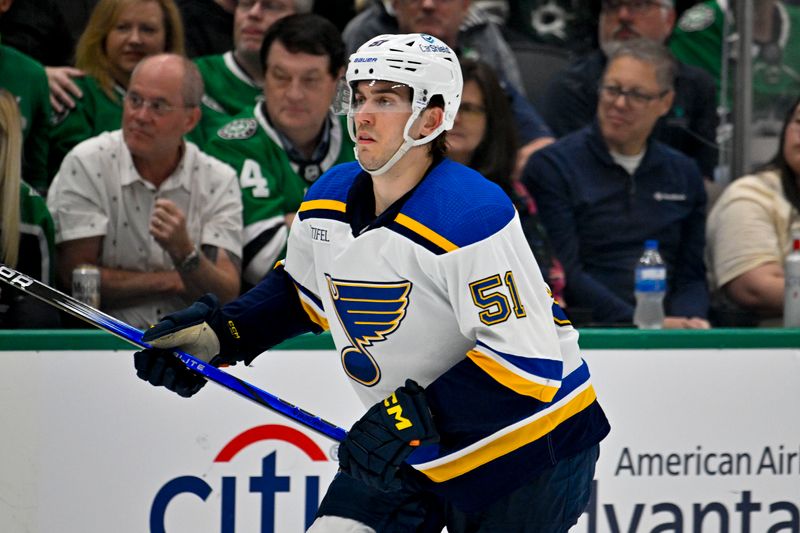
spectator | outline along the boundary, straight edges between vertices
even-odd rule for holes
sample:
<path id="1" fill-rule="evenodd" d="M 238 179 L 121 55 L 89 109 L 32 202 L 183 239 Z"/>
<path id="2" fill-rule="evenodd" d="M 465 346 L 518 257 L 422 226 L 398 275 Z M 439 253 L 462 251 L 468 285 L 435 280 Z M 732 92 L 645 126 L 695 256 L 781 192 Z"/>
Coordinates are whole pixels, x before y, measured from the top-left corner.
<path id="1" fill-rule="evenodd" d="M 66 107 L 55 115 L 51 136 L 49 167 L 50 177 L 57 172 L 63 158 L 77 143 L 104 132 L 119 129 L 122 112 L 122 103 L 133 69 L 142 58 L 162 52 L 183 53 L 183 28 L 177 8 L 172 0 L 99 0 L 78 43 L 76 53 L 76 66 L 84 75 L 71 79 L 65 75 L 74 86 L 72 90 L 83 96 L 74 101 L 75 108 Z M 51 91 L 55 87 L 51 78 Z M 56 98 L 61 99 L 63 92 Z"/>
<path id="2" fill-rule="evenodd" d="M 590 2 L 583 0 L 519 0 L 508 3 L 507 26 L 536 42 L 567 49 L 576 54 L 582 54 L 590 52 L 597 46 L 596 37 L 598 2 Z"/>
<path id="3" fill-rule="evenodd" d="M 186 35 L 186 53 L 188 57 L 199 57 L 209 55 L 222 54 L 229 50 L 233 39 L 232 29 L 234 24 L 234 14 L 237 4 L 237 0 L 175 0 L 180 10 L 183 22 L 185 28 L 190 28 Z"/>
<path id="4" fill-rule="evenodd" d="M 673 103 L 675 64 L 667 49 L 649 40 L 637 40 L 622 44 L 611 55 L 601 82 L 596 121 L 533 155 L 525 171 L 523 180 L 538 203 L 544 224 L 566 271 L 566 297 L 571 307 L 589 308 L 594 323 L 631 323 L 634 309 L 634 269 L 646 239 L 659 239 L 659 249 L 667 265 L 666 327 L 706 328 L 708 297 L 703 260 L 706 194 L 696 163 L 679 152 L 654 139 L 653 130 L 658 118 L 668 113 Z"/>
<path id="5" fill-rule="evenodd" d="M 778 135 L 784 114 L 800 91 L 800 6 L 795 2 L 772 0 L 754 0 L 753 5 L 752 81 L 753 97 L 752 105 L 753 139 L 749 140 L 753 162 L 764 162 L 775 153 Z M 702 68 L 711 74 L 716 83 L 718 99 L 723 110 L 729 111 L 733 88 L 733 80 L 738 52 L 738 40 L 735 28 L 734 12 L 730 2 L 706 0 L 686 11 L 679 21 L 670 43 L 671 50 L 682 62 Z M 724 57 L 730 77 L 721 81 Z"/>
<path id="6" fill-rule="evenodd" d="M 48 121 L 51 113 L 48 97 L 47 77 L 41 64 L 30 57 L 9 46 L 0 45 L 0 88 L 4 88 L 16 97 L 21 115 L 22 131 L 24 141 L 23 154 L 23 174 L 34 188 L 40 191 L 45 191 L 49 182 L 49 176 L 47 170 L 48 146 Z M 11 0 L 0 2 L 0 17 L 4 17 L 5 12 L 13 5 Z"/>
<path id="7" fill-rule="evenodd" d="M 202 80 L 194 64 L 178 55 L 163 54 L 144 59 L 133 72 L 125 98 L 121 131 L 107 132 L 79 144 L 68 154 L 48 194 L 48 205 L 55 219 L 59 257 L 58 272 L 62 284 L 67 284 L 75 267 L 83 263 L 99 265 L 101 273 L 102 309 L 142 329 L 206 291 L 216 293 L 222 301 L 232 300 L 239 292 L 239 258 L 241 254 L 241 199 L 233 169 L 202 152 L 182 137 L 199 121 Z"/>
<path id="8" fill-rule="evenodd" d="M 264 77 L 263 64 L 260 60 L 259 54 L 265 33 L 274 22 L 290 14 L 311 12 L 312 0 L 239 0 L 234 11 L 233 33 L 234 49 L 223 54 L 203 57 L 196 60 L 204 80 L 206 91 L 204 98 L 203 116 L 200 126 L 192 135 L 192 139 L 204 146 L 207 139 L 212 138 L 217 128 L 227 123 L 231 117 L 245 110 L 249 110 L 262 95 L 262 84 Z"/>
<path id="9" fill-rule="evenodd" d="M 598 103 L 598 85 L 610 54 L 616 46 L 629 39 L 644 38 L 659 43 L 666 43 L 673 29 L 675 13 L 671 0 L 632 1 L 628 0 L 602 0 L 598 36 L 601 48 L 577 60 L 567 68 L 553 77 L 543 98 L 541 109 L 547 123 L 559 138 L 592 122 Z M 718 120 L 714 96 L 713 81 L 707 73 L 695 67 L 680 63 L 676 80 L 673 107 L 657 123 L 654 132 L 655 138 L 671 146 L 695 160 L 706 178 L 713 178 L 719 152 L 715 144 Z"/>
<path id="10" fill-rule="evenodd" d="M 353 144 L 342 121 L 331 113 L 330 108 L 346 61 L 343 42 L 336 27 L 324 18 L 311 14 L 297 14 L 283 18 L 271 26 L 266 35 L 261 50 L 261 62 L 264 66 L 264 100 L 244 111 L 217 132 L 208 144 L 208 152 L 233 166 L 239 173 L 244 209 L 244 239 L 243 276 L 246 286 L 255 285 L 273 268 L 275 261 L 283 256 L 290 225 L 308 187 L 324 172 L 335 164 L 354 160 Z"/>
<path id="11" fill-rule="evenodd" d="M 0 88 L 0 260 L 3 264 L 14 268 L 35 279 L 51 284 L 53 280 L 54 238 L 53 222 L 43 199 L 21 179 L 22 139 L 21 119 L 15 96 Z M 2 286 L 0 290 L 0 328 L 48 328 L 57 327 L 59 322 L 58 315 L 52 307 L 9 286 Z"/>
<path id="12" fill-rule="evenodd" d="M 512 178 L 517 144 L 509 102 L 492 68 L 482 62 L 465 59 L 460 62 L 464 83 L 460 107 L 453 128 L 447 134 L 448 157 L 472 168 L 499 185 L 512 200 L 519 214 L 525 236 L 533 252 L 539 267 L 554 296 L 563 307 L 564 272 L 560 262 L 555 258 L 548 238 L 537 213 L 535 203 L 520 182 Z"/>
<path id="13" fill-rule="evenodd" d="M 531 153 L 553 141 L 552 133 L 539 114 L 525 98 L 518 66 L 513 53 L 504 39 L 498 26 L 478 7 L 470 4 L 470 0 L 454 0 L 446 2 L 431 0 L 391 0 L 395 18 L 381 14 L 382 4 L 376 3 L 364 10 L 362 15 L 367 14 L 367 18 L 357 18 L 345 29 L 346 45 L 352 50 L 370 38 L 380 34 L 404 32 L 409 33 L 425 33 L 437 37 L 453 48 L 461 58 L 478 59 L 493 66 L 504 88 L 511 98 L 513 113 L 521 146 L 518 152 L 514 172 L 518 176 Z M 374 35 L 366 35 L 374 31 Z"/>
<path id="14" fill-rule="evenodd" d="M 722 325 L 731 325 L 730 318 L 756 315 L 763 325 L 777 325 L 783 311 L 784 285 L 783 265 L 786 257 L 791 250 L 793 236 L 800 234 L 800 116 L 800 100 L 796 100 L 785 116 L 780 137 L 780 147 L 769 166 L 756 174 L 739 178 L 727 187 L 710 212 L 707 225 L 707 253 L 714 306 Z"/>

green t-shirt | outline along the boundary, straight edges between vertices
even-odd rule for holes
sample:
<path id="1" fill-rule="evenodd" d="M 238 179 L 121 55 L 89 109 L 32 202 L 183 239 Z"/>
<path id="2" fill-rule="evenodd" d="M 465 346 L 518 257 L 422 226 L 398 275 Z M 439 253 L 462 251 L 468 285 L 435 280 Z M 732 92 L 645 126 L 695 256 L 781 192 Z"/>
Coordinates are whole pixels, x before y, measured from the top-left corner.
<path id="1" fill-rule="evenodd" d="M 285 215 L 294 213 L 299 207 L 307 189 L 313 181 L 302 178 L 298 175 L 299 165 L 290 160 L 277 133 L 267 120 L 261 104 L 239 114 L 209 138 L 205 150 L 209 154 L 231 165 L 237 172 L 242 193 L 244 232 L 243 276 L 246 282 L 254 285 L 273 267 L 276 260 L 284 257 L 287 233 L 284 223 Z M 314 179 L 334 165 L 354 160 L 353 144 L 347 133 L 343 121 L 331 116 L 328 150 L 321 154 L 317 163 L 318 171 L 311 171 L 306 174 Z"/>
<path id="2" fill-rule="evenodd" d="M 189 134 L 188 138 L 203 148 L 210 139 L 215 136 L 215 132 L 230 121 L 233 117 L 246 110 L 251 109 L 254 105 L 263 95 L 261 84 L 250 77 L 236 62 L 233 57 L 233 53 L 229 51 L 224 54 L 200 57 L 194 60 L 202 76 L 205 88 L 202 107 L 202 118 L 197 127 Z"/>
<path id="3" fill-rule="evenodd" d="M 775 34 L 770 43 L 755 43 L 752 67 L 753 73 L 753 111 L 754 119 L 769 117 L 781 120 L 791 104 L 800 92 L 800 7 L 776 1 L 773 15 L 775 23 Z M 680 61 L 703 68 L 712 74 L 716 82 L 719 96 L 722 67 L 723 45 L 726 41 L 724 12 L 716 0 L 709 0 L 696 5 L 684 12 L 677 24 L 670 41 L 670 49 Z M 730 102 L 734 86 L 733 69 L 730 69 L 728 88 L 728 102 Z M 729 57 L 735 57 L 737 50 L 732 46 L 729 50 Z M 735 31 L 733 21 L 729 20 L 729 34 Z"/>
<path id="4" fill-rule="evenodd" d="M 24 140 L 23 175 L 26 180 L 39 191 L 45 192 L 51 179 L 47 166 L 49 145 L 48 133 L 51 112 L 48 81 L 44 68 L 35 60 L 11 47 L 0 45 L 0 87 L 4 88 L 16 97 L 21 115 Z"/>
<path id="5" fill-rule="evenodd" d="M 50 156 L 48 165 L 51 176 L 55 176 L 65 155 L 80 142 L 104 132 L 120 129 L 123 109 L 122 105 L 125 93 L 125 89 L 118 85 L 113 87 L 113 99 L 102 90 L 96 79 L 90 76 L 84 76 L 72 79 L 83 91 L 83 96 L 76 100 L 76 107 L 72 109 L 67 108 L 64 112 L 53 116 L 53 124 L 50 134 Z"/>

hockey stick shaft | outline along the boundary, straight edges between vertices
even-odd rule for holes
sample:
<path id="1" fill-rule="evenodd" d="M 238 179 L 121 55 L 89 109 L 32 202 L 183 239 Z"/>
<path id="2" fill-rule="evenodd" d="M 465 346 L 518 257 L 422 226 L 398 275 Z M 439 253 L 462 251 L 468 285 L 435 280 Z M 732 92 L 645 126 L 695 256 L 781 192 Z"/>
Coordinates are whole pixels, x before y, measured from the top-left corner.
<path id="1" fill-rule="evenodd" d="M 0 263 L 0 280 L 57 308 L 141 348 L 152 347 L 142 340 L 142 332 L 126 323 L 88 305 L 14 269 Z M 175 355 L 192 371 L 260 405 L 285 416 L 336 441 L 343 441 L 346 435 L 345 430 L 249 383 L 225 372 L 187 353 L 175 350 Z"/>

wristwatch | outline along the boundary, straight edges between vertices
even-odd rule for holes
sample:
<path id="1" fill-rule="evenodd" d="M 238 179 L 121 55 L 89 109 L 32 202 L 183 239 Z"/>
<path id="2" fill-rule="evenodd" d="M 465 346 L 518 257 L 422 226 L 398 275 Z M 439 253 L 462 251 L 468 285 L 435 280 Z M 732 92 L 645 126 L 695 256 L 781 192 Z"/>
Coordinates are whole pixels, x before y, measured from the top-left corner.
<path id="1" fill-rule="evenodd" d="M 198 248 L 195 246 L 191 252 L 177 265 L 177 270 L 181 273 L 189 273 L 195 270 L 199 267 L 200 263 L 200 257 Z"/>

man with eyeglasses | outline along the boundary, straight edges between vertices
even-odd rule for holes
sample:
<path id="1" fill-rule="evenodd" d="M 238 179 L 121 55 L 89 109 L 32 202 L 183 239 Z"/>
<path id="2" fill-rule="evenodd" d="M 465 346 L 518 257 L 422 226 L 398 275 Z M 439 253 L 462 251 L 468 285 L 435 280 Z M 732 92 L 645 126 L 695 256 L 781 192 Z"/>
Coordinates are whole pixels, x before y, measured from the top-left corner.
<path id="1" fill-rule="evenodd" d="M 203 77 L 205 88 L 205 94 L 203 100 L 203 115 L 200 123 L 189 138 L 205 149 L 205 142 L 214 136 L 215 130 L 229 121 L 231 117 L 253 106 L 262 96 L 263 66 L 258 56 L 265 34 L 272 24 L 283 17 L 296 13 L 306 13 L 311 11 L 314 0 L 237 0 L 233 18 L 233 50 L 220 54 L 196 58 L 195 61 Z"/>
<path id="2" fill-rule="evenodd" d="M 533 155 L 523 174 L 523 182 L 533 194 L 556 253 L 566 272 L 565 298 L 573 322 L 584 313 L 583 322 L 605 325 L 632 323 L 634 307 L 634 270 L 646 239 L 657 239 L 668 273 L 664 328 L 707 329 L 708 291 L 703 260 L 706 194 L 698 167 L 693 160 L 656 139 L 653 131 L 658 120 L 669 112 L 675 97 L 675 61 L 665 47 L 648 40 L 639 39 L 622 43 L 611 55 L 599 84 L 596 118 L 591 124 L 564 137 Z"/>
<path id="3" fill-rule="evenodd" d="M 556 135 L 560 137 L 581 128 L 591 122 L 597 109 L 599 81 L 606 66 L 607 58 L 618 45 L 632 39 L 647 39 L 660 44 L 668 42 L 675 22 L 675 11 L 672 0 L 602 0 L 598 29 L 599 49 L 577 60 L 550 81 L 541 105 L 542 114 Z M 705 71 L 679 62 L 672 107 L 657 123 L 654 130 L 655 137 L 695 160 L 706 178 L 712 179 L 717 162 L 716 130 L 718 121 L 713 80 Z"/>
<path id="4" fill-rule="evenodd" d="M 308 187 L 333 165 L 354 160 L 353 143 L 347 134 L 342 117 L 335 117 L 330 110 L 346 61 L 343 43 L 338 29 L 325 18 L 310 13 L 292 15 L 282 18 L 270 27 L 263 40 L 260 56 L 264 71 L 264 98 L 232 118 L 228 123 L 216 130 L 206 144 L 207 152 L 234 167 L 238 173 L 244 209 L 244 242 L 243 273 L 244 289 L 256 285 L 284 254 L 289 229 Z"/>
<path id="5" fill-rule="evenodd" d="M 147 328 L 165 314 L 181 308 L 201 294 L 214 291 L 222 300 L 231 301 L 239 292 L 242 220 L 242 204 L 234 170 L 182 138 L 199 121 L 203 81 L 194 63 L 178 55 L 162 54 L 142 59 L 133 72 L 123 106 L 122 129 L 85 140 L 68 153 L 48 192 L 48 206 L 55 220 L 58 257 L 57 274 L 62 286 L 69 287 L 73 270 L 80 264 L 98 265 L 101 275 L 101 309 L 139 328 Z"/>

